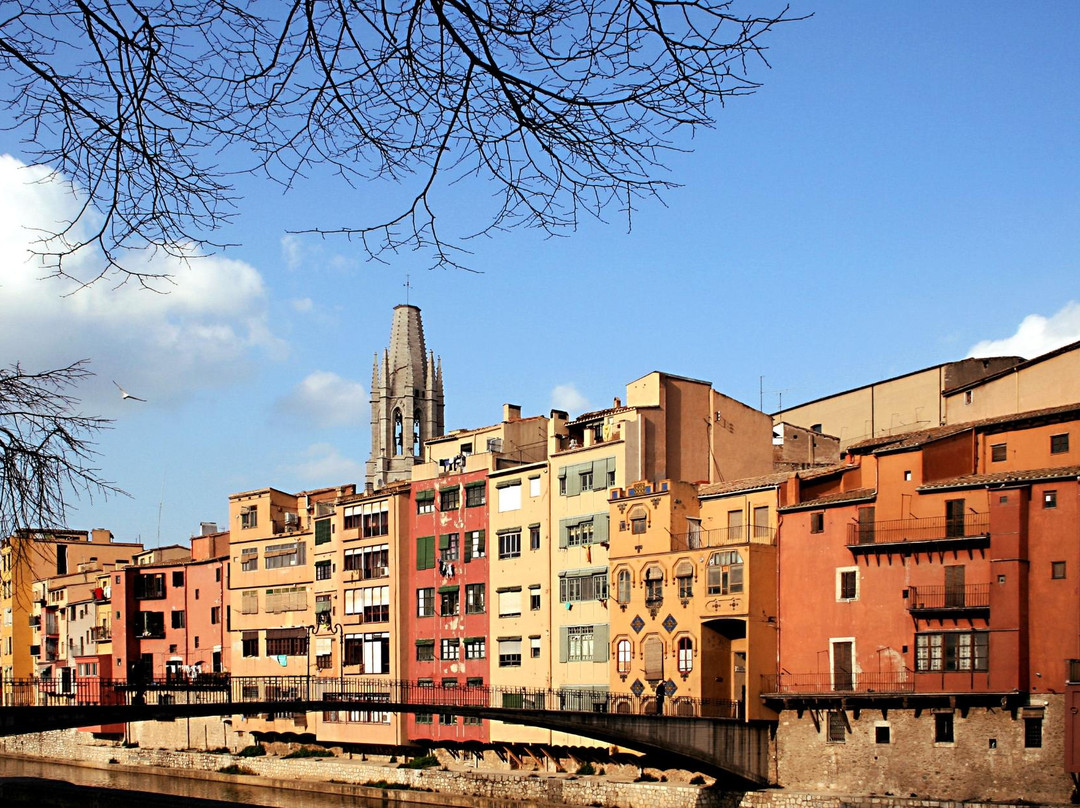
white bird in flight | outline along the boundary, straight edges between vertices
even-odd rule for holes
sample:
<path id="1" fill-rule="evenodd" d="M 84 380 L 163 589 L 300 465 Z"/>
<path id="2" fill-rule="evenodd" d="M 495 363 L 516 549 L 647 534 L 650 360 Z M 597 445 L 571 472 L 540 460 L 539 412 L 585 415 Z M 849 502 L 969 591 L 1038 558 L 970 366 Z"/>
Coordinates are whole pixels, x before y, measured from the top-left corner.
<path id="1" fill-rule="evenodd" d="M 117 383 L 113 381 L 114 384 L 120 392 L 123 400 L 129 399 L 146 403 L 146 400 L 133 395 L 128 392 Z"/>

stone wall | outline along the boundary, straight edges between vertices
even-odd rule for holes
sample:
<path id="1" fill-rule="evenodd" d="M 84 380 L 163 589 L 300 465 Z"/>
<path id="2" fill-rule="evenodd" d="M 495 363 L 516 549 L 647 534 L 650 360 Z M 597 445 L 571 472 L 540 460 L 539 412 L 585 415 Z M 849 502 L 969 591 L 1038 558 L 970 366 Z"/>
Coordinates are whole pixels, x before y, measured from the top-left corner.
<path id="1" fill-rule="evenodd" d="M 809 710 L 800 717 L 792 710 L 782 713 L 776 734 L 777 781 L 787 789 L 843 794 L 891 795 L 961 801 L 975 800 L 1068 803 L 1073 785 L 1064 768 L 1064 696 L 1040 696 L 1039 701 L 1046 701 L 1041 748 L 1025 748 L 1025 715 L 996 708 L 971 708 L 965 716 L 959 709 L 953 713 L 954 742 L 935 743 L 935 712 L 927 709 L 917 713 L 911 709 L 846 711 L 850 732 L 845 729 L 843 742 L 828 741 L 828 712 L 819 711 L 817 727 Z M 888 727 L 888 742 L 879 742 L 878 727 Z"/>

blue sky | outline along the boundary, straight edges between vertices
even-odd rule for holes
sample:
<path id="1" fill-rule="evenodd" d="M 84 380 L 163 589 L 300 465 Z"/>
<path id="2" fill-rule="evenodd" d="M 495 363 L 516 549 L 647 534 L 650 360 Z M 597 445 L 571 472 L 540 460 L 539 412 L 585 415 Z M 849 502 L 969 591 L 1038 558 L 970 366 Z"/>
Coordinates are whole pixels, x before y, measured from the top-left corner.
<path id="1" fill-rule="evenodd" d="M 388 340 L 392 307 L 408 298 L 422 308 L 428 345 L 443 359 L 448 429 L 498 421 L 503 401 L 521 404 L 526 414 L 607 407 L 628 382 L 655 369 L 710 380 L 717 389 L 753 405 L 791 404 L 976 352 L 1031 355 L 1080 338 L 1080 48 L 1080 4 L 1073 2 L 824 2 L 792 4 L 814 18 L 779 29 L 769 40 L 771 70 L 754 72 L 765 87 L 719 111 L 716 129 L 696 133 L 690 153 L 672 156 L 669 177 L 684 187 L 638 206 L 630 228 L 617 211 L 560 239 L 522 230 L 471 241 L 473 273 L 429 269 L 426 255 L 404 254 L 375 265 L 345 240 L 286 235 L 292 229 L 357 223 L 382 214 L 401 191 L 377 182 L 353 190 L 318 176 L 290 193 L 255 178 L 244 180 L 238 221 L 222 238 L 242 245 L 175 271 L 176 287 L 166 296 L 103 284 L 70 297 L 26 263 L 26 225 L 54 220 L 70 201 L 48 185 L 25 186 L 18 142 L 0 134 L 0 282 L 0 359 L 42 368 L 89 356 L 99 377 L 81 391 L 84 409 L 116 419 L 99 443 L 102 472 L 133 496 L 81 503 L 71 516 L 72 528 L 109 527 L 120 540 L 181 543 L 205 520 L 226 524 L 228 494 L 270 485 L 289 491 L 361 480 L 369 447 L 368 402 L 372 357 Z M 448 226 L 481 220 L 492 189 L 467 181 L 437 191 Z M 149 401 L 121 402 L 112 380 Z"/>

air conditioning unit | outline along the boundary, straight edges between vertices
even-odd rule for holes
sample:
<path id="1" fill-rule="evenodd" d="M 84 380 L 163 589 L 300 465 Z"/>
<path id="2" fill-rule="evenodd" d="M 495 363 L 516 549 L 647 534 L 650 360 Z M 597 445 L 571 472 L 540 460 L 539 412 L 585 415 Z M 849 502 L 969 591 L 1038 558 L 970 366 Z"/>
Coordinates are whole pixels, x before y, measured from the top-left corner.
<path id="1" fill-rule="evenodd" d="M 372 577 L 379 578 L 388 577 L 388 568 L 384 566 L 382 567 L 376 567 L 373 569 L 373 573 Z"/>
<path id="2" fill-rule="evenodd" d="M 487 440 L 487 446 L 488 452 L 495 453 L 501 453 L 503 450 L 503 440 L 500 438 L 491 438 Z"/>
<path id="3" fill-rule="evenodd" d="M 284 514 L 284 522 L 287 527 L 294 527 L 298 525 L 299 521 L 298 514 L 289 512 Z"/>

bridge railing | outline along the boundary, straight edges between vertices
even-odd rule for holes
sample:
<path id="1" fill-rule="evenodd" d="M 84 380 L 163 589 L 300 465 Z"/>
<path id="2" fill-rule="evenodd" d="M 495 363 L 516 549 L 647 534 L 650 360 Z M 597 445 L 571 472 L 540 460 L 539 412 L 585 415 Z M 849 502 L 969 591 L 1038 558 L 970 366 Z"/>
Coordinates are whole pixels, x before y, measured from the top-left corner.
<path id="1" fill-rule="evenodd" d="M 491 685 L 456 687 L 422 681 L 398 680 L 367 676 L 347 676 L 342 679 L 318 676 L 240 677 L 222 673 L 159 679 L 109 679 L 97 677 L 40 678 L 3 681 L 0 691 L 0 703 L 4 706 L 29 706 L 217 704 L 277 703 L 287 710 L 295 702 L 361 702 L 432 706 L 432 713 L 448 708 L 467 707 L 501 710 L 549 710 L 563 712 L 594 712 L 630 715 L 663 715 L 733 719 L 742 718 L 741 704 L 737 701 L 682 697 L 675 694 L 657 697 L 654 692 L 622 693 L 587 687 L 548 689 Z"/>

